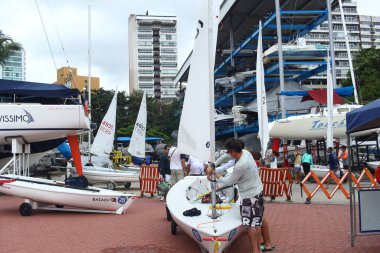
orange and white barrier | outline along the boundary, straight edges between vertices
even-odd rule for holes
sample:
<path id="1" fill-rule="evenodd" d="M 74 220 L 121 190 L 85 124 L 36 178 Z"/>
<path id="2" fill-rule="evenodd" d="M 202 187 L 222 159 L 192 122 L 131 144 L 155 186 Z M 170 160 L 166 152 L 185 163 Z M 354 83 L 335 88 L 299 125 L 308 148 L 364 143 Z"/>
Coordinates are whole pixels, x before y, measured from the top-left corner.
<path id="1" fill-rule="evenodd" d="M 157 166 L 150 166 L 142 165 L 140 169 L 140 180 L 141 196 L 143 196 L 145 192 L 146 193 L 150 193 L 152 196 L 157 190 L 157 186 L 160 181 L 160 175 L 159 170 Z"/>
<path id="2" fill-rule="evenodd" d="M 281 168 L 277 169 L 265 168 L 260 168 L 260 175 L 263 186 L 263 196 L 272 196 L 276 197 L 285 195 L 290 201 L 291 195 L 292 179 L 289 168 Z"/>
<path id="3" fill-rule="evenodd" d="M 330 171 L 320 180 L 316 174 L 312 170 L 306 176 L 301 183 L 303 191 L 307 194 L 307 199 L 306 203 L 310 203 L 310 200 L 314 197 L 316 193 L 320 190 L 325 194 L 328 199 L 332 198 L 339 189 L 348 200 L 349 198 L 349 192 L 343 187 L 343 183 L 345 182 L 349 175 L 348 171 L 345 172 L 341 179 L 336 176 L 333 171 Z M 354 188 L 362 189 L 361 183 L 362 183 L 364 178 L 368 179 L 370 184 L 369 188 L 374 188 L 379 189 L 379 184 L 368 169 L 364 168 L 357 179 L 352 172 L 352 180 Z M 306 186 L 306 183 L 311 176 L 318 185 L 310 192 Z M 336 185 L 330 193 L 324 185 L 330 178 L 334 181 Z"/>

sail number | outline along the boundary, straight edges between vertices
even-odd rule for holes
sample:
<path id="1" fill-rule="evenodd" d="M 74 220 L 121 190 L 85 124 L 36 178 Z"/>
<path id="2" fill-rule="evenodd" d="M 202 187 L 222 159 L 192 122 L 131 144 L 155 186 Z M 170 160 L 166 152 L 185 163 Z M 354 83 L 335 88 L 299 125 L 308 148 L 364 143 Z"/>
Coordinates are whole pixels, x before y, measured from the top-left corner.
<path id="1" fill-rule="evenodd" d="M 110 123 L 106 121 L 103 121 L 99 129 L 100 131 L 104 132 L 104 133 L 109 135 L 113 133 L 112 132 L 114 128 L 113 124 Z"/>
<path id="2" fill-rule="evenodd" d="M 144 124 L 137 122 L 136 121 L 135 129 L 140 135 L 144 135 L 142 134 L 144 133 L 146 128 L 145 128 Z"/>

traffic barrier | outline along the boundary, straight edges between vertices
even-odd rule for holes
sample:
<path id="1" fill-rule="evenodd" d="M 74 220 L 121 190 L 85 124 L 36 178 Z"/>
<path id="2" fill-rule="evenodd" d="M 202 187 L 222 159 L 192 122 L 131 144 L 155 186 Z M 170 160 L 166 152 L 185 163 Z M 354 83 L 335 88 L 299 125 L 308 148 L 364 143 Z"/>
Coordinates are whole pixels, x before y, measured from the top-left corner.
<path id="1" fill-rule="evenodd" d="M 281 168 L 277 169 L 267 168 L 260 168 L 260 175 L 263 186 L 263 196 L 270 196 L 279 197 L 286 195 L 288 201 L 291 199 L 291 195 L 292 179 L 291 174 L 289 168 Z"/>
<path id="2" fill-rule="evenodd" d="M 141 196 L 144 196 L 144 193 L 149 193 L 153 196 L 156 192 L 157 190 L 157 186 L 160 181 L 160 175 L 159 171 L 158 166 L 150 166 L 142 165 L 140 169 L 140 186 Z"/>
<path id="3" fill-rule="evenodd" d="M 309 204 L 311 200 L 320 189 L 325 194 L 328 199 L 332 198 L 339 189 L 348 200 L 349 198 L 349 192 L 344 188 L 343 183 L 347 180 L 349 176 L 349 172 L 347 170 L 340 179 L 336 176 L 334 172 L 330 170 L 330 171 L 326 173 L 321 181 L 315 173 L 316 172 L 310 171 L 302 181 L 301 183 L 303 191 L 306 193 L 307 197 L 306 204 Z M 370 188 L 380 188 L 378 183 L 367 168 L 364 168 L 358 178 L 352 173 L 351 176 L 354 188 L 362 189 L 361 183 L 363 183 L 363 180 L 366 176 L 370 183 Z M 310 179 L 311 176 L 318 185 L 310 192 L 306 186 L 306 182 Z M 324 185 L 330 178 L 334 181 L 336 185 L 330 193 Z"/>

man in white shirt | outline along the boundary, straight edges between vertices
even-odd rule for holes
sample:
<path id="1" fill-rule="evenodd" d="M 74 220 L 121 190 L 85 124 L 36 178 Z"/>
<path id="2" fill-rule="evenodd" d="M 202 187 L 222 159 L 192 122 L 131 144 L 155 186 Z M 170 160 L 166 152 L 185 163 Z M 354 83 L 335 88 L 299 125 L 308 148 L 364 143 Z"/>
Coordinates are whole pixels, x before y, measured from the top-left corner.
<path id="1" fill-rule="evenodd" d="M 185 156 L 178 151 L 177 147 L 171 147 L 168 154 L 170 158 L 170 163 L 171 177 L 172 185 L 176 184 L 176 183 L 184 178 L 185 174 L 186 167 Z"/>
<path id="2" fill-rule="evenodd" d="M 202 160 L 194 157 L 190 155 L 187 166 L 187 171 L 188 171 L 190 176 L 199 176 L 204 174 L 204 171 L 206 167 L 206 163 Z"/>

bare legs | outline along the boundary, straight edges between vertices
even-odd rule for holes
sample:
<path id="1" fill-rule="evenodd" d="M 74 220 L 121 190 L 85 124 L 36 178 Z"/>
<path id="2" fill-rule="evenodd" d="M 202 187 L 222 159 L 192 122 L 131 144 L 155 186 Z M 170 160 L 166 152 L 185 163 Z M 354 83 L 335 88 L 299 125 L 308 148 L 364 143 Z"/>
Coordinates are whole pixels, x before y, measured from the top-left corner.
<path id="1" fill-rule="evenodd" d="M 252 253 L 261 253 L 261 251 L 260 244 L 258 239 L 261 233 L 261 228 L 257 227 L 258 228 L 252 227 L 250 228 L 248 228 L 248 235 L 252 250 Z"/>
<path id="2" fill-rule="evenodd" d="M 263 219 L 261 230 L 261 234 L 263 239 L 263 242 L 266 248 L 268 249 L 272 248 L 272 245 L 269 232 L 269 226 L 268 222 L 264 216 Z"/>
<path id="3" fill-rule="evenodd" d="M 295 178 L 296 184 L 299 184 L 300 182 L 300 173 L 299 172 L 295 172 Z"/>

